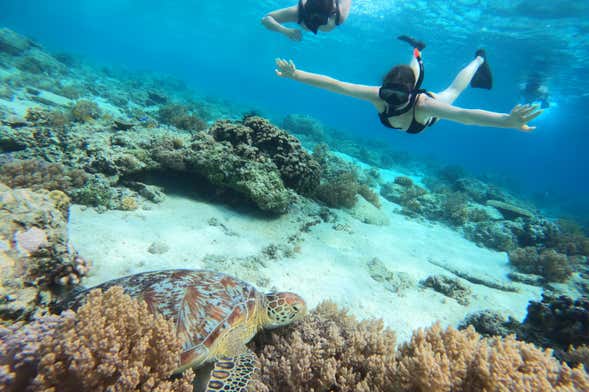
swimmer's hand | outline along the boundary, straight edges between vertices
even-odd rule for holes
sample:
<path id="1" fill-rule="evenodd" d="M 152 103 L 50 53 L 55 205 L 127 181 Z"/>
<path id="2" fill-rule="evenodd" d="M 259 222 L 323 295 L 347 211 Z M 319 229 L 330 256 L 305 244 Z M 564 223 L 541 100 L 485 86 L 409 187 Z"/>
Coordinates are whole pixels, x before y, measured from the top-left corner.
<path id="1" fill-rule="evenodd" d="M 277 58 L 276 60 L 275 58 L 276 67 L 275 71 L 278 76 L 286 78 L 294 78 L 295 73 L 296 71 L 296 67 L 293 61 L 292 60 L 288 60 Z"/>
<path id="2" fill-rule="evenodd" d="M 289 29 L 287 29 L 284 33 L 287 37 L 294 41 L 301 41 L 302 39 L 302 33 L 299 29 L 291 28 Z"/>
<path id="3" fill-rule="evenodd" d="M 520 105 L 518 104 L 513 108 L 511 112 L 508 116 L 507 121 L 510 127 L 526 132 L 532 131 L 537 127 L 531 127 L 526 124 L 530 122 L 542 114 L 543 110 L 540 109 L 539 105 L 530 105 L 532 104 Z"/>

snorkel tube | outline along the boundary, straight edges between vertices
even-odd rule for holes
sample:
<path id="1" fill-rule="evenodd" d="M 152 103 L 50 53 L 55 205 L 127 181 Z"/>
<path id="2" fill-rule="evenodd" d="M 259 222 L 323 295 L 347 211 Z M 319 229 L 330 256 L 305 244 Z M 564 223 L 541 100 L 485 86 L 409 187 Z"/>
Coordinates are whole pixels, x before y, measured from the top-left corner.
<path id="1" fill-rule="evenodd" d="M 415 85 L 414 90 L 419 90 L 421 87 L 422 83 L 424 79 L 424 67 L 422 59 L 420 50 L 418 48 L 414 48 L 413 51 L 413 55 L 416 60 L 417 60 L 419 67 L 419 74 L 418 79 Z"/>

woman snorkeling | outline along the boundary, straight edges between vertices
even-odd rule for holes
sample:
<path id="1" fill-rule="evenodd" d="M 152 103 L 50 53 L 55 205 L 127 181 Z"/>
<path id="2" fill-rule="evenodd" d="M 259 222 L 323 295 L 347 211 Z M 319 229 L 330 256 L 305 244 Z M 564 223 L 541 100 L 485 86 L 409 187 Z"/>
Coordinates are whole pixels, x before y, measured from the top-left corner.
<path id="1" fill-rule="evenodd" d="M 536 128 L 526 125 L 543 113 L 537 105 L 516 105 L 509 114 L 492 112 L 478 109 L 463 109 L 452 104 L 470 83 L 472 87 L 492 89 L 492 76 L 483 50 L 478 50 L 473 61 L 460 71 L 450 86 L 442 92 L 432 93 L 420 88 L 424 77 L 424 69 L 420 51 L 424 48 L 424 44 L 410 37 L 400 35 L 399 39 L 407 42 L 414 47 L 413 58 L 410 65 L 398 65 L 392 68 L 384 78 L 382 86 L 372 86 L 347 83 L 323 75 L 311 73 L 296 69 L 294 62 L 281 59 L 276 60 L 276 72 L 278 76 L 291 79 L 330 91 L 371 102 L 375 106 L 382 124 L 387 127 L 402 130 L 408 133 L 415 134 L 434 124 L 440 118 L 464 124 L 504 128 L 513 128 L 522 131 L 531 131 Z"/>
<path id="2" fill-rule="evenodd" d="M 270 30 L 282 33 L 286 36 L 295 41 L 301 41 L 302 37 L 301 29 L 284 27 L 283 23 L 294 22 L 299 24 L 303 29 L 311 31 L 316 35 L 318 30 L 323 32 L 327 32 L 344 23 L 349 14 L 351 4 L 351 0 L 299 0 L 298 5 L 273 11 L 262 18 L 262 24 Z"/>

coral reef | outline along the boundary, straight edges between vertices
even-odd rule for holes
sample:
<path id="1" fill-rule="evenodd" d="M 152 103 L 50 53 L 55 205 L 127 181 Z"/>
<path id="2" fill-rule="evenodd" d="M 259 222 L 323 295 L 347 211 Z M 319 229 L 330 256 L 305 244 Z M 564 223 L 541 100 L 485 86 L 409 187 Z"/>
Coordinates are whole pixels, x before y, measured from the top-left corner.
<path id="1" fill-rule="evenodd" d="M 22 319 L 28 317 L 37 310 L 35 305 L 46 305 L 51 299 L 52 290 L 62 287 L 70 287 L 78 284 L 81 278 L 86 275 L 90 265 L 74 251 L 68 243 L 67 216 L 69 205 L 69 198 L 60 191 L 41 191 L 33 192 L 25 189 L 13 190 L 0 183 L 0 186 L 0 256 L 0 319 Z"/>
<path id="2" fill-rule="evenodd" d="M 394 182 L 384 184 L 381 188 L 380 191 L 381 196 L 390 201 L 401 205 L 403 208 L 401 212 L 406 215 L 414 217 L 422 215 L 426 217 L 430 215 L 428 211 L 432 210 L 433 203 L 427 191 L 423 188 L 414 184 L 410 178 L 401 176 L 395 179 Z"/>
<path id="3" fill-rule="evenodd" d="M 352 171 L 335 174 L 334 176 L 321 183 L 316 190 L 315 197 L 330 207 L 335 208 L 352 208 L 355 204 L 357 200 L 356 196 L 358 189 L 357 175 Z"/>
<path id="4" fill-rule="evenodd" d="M 289 114 L 284 119 L 282 125 L 284 129 L 298 136 L 302 136 L 307 138 L 314 142 L 318 143 L 325 142 L 326 136 L 322 124 L 311 116 L 299 114 Z"/>
<path id="5" fill-rule="evenodd" d="M 511 264 L 519 271 L 523 273 L 541 275 L 548 281 L 559 282 L 565 282 L 571 275 L 573 270 L 569 258 L 565 255 L 557 252 L 553 249 L 548 249 L 541 251 L 534 247 L 517 248 L 509 253 L 509 259 Z"/>
<path id="6" fill-rule="evenodd" d="M 520 325 L 519 322 L 511 318 L 506 319 L 502 315 L 497 312 L 488 310 L 483 310 L 474 313 L 468 314 L 458 327 L 459 331 L 465 329 L 471 326 L 476 330 L 476 332 L 486 337 L 499 336 L 504 337 L 516 333 Z"/>
<path id="7" fill-rule="evenodd" d="M 179 364 L 181 345 L 176 337 L 173 323 L 151 313 L 145 302 L 138 302 L 125 295 L 121 287 L 113 287 L 104 294 L 98 290 L 91 292 L 86 303 L 75 312 L 68 311 L 59 316 L 46 316 L 26 326 L 15 325 L 6 329 L 0 329 L 0 344 L 2 348 L 0 356 L 0 382 L 7 391 L 29 390 L 34 391 L 56 390 L 61 391 L 102 390 L 125 391 L 178 391 L 191 392 L 193 373 L 189 370 L 180 378 L 174 381 L 166 380 Z"/>
<path id="8" fill-rule="evenodd" d="M 375 259 L 370 260 L 367 265 L 369 273 L 372 279 L 382 284 L 384 288 L 396 294 L 402 295 L 403 292 L 415 286 L 415 283 L 407 273 L 403 272 L 394 272 L 388 269 L 384 263 L 376 257 Z"/>
<path id="9" fill-rule="evenodd" d="M 13 56 L 21 55 L 35 45 L 32 41 L 23 36 L 20 35 L 9 29 L 5 28 L 0 28 L 0 52 L 3 52 Z"/>
<path id="10" fill-rule="evenodd" d="M 576 367 L 580 365 L 584 366 L 586 370 L 589 369 L 589 345 L 582 345 L 577 347 L 570 347 L 568 351 L 561 354 L 561 359 L 567 363 L 571 367 Z"/>
<path id="11" fill-rule="evenodd" d="M 13 188 L 29 188 L 33 190 L 59 190 L 67 194 L 72 190 L 76 188 L 80 188 L 84 186 L 88 177 L 84 171 L 79 169 L 69 169 L 58 163 L 50 163 L 36 159 L 30 160 L 16 160 L 0 165 L 0 181 Z"/>
<path id="12" fill-rule="evenodd" d="M 38 126 L 46 126 L 50 127 L 63 128 L 71 123 L 71 118 L 67 116 L 64 112 L 57 110 L 48 110 L 36 107 L 27 109 L 26 113 L 25 118 L 31 125 Z"/>
<path id="13" fill-rule="evenodd" d="M 514 220 L 518 218 L 526 218 L 530 219 L 535 216 L 529 211 L 525 209 L 512 204 L 497 200 L 487 200 L 486 204 L 499 210 L 507 220 Z"/>
<path id="14" fill-rule="evenodd" d="M 562 351 L 566 351 L 570 345 L 576 346 L 589 344 L 589 299 L 584 297 L 574 300 L 566 296 L 551 296 L 543 293 L 541 302 L 531 301 L 528 306 L 528 313 L 518 332 L 518 337 L 542 347 L 550 347 Z"/>
<path id="15" fill-rule="evenodd" d="M 211 126 L 211 133 L 217 142 L 230 142 L 236 153 L 245 158 L 260 160 L 269 159 L 275 164 L 279 171 L 283 182 L 288 187 L 303 195 L 308 195 L 312 193 L 319 183 L 320 168 L 318 163 L 303 149 L 298 140 L 284 131 L 272 125 L 269 121 L 257 116 L 245 117 L 242 123 L 233 123 L 226 121 L 220 121 Z"/>
<path id="16" fill-rule="evenodd" d="M 315 192 L 314 197 L 328 206 L 334 208 L 351 208 L 355 206 L 358 194 L 365 200 L 369 202 L 377 208 L 381 206 L 378 195 L 371 189 L 369 183 L 374 183 L 374 177 L 368 174 L 364 174 L 364 178 L 360 178 L 360 171 L 358 167 L 343 160 L 330 152 L 326 144 L 319 144 L 314 147 L 313 156 L 319 163 L 321 167 L 321 181 Z"/>
<path id="17" fill-rule="evenodd" d="M 460 304 L 465 306 L 469 304 L 469 299 L 472 294 L 472 290 L 463 284 L 456 278 L 452 278 L 442 275 L 428 276 L 421 284 L 422 286 L 431 288 L 447 297 L 455 299 Z"/>
<path id="18" fill-rule="evenodd" d="M 254 349 L 260 357 L 261 373 L 252 390 L 260 392 L 279 391 L 403 392 L 454 391 L 474 392 L 485 391 L 556 391 L 587 390 L 589 386 L 589 375 L 581 368 L 572 369 L 554 359 L 549 351 L 542 351 L 530 344 L 516 341 L 513 337 L 484 339 L 471 328 L 458 332 L 451 328 L 444 330 L 437 324 L 425 330 L 419 330 L 414 333 L 411 341 L 403 344 L 395 352 L 395 334 L 382 327 L 382 323 L 373 320 L 358 322 L 344 311 L 338 310 L 333 303 L 322 303 L 302 322 L 292 328 L 270 333 L 260 334 L 253 342 Z"/>
<path id="19" fill-rule="evenodd" d="M 199 116 L 191 112 L 187 106 L 176 104 L 168 104 L 159 108 L 158 117 L 161 122 L 175 127 L 182 130 L 194 132 L 203 130 L 207 128 L 207 123 Z M 152 92 L 150 96 L 155 98 Z M 161 103 L 161 98 L 157 100 Z"/>
<path id="20" fill-rule="evenodd" d="M 102 113 L 100 109 L 96 103 L 88 100 L 78 100 L 75 104 L 71 109 L 71 116 L 74 121 L 81 123 L 90 122 L 88 121 L 99 119 Z"/>
<path id="21" fill-rule="evenodd" d="M 571 369 L 565 364 L 559 364 L 551 355 L 550 351 L 542 351 L 529 344 L 517 341 L 512 337 L 484 339 L 470 328 L 463 331 L 457 331 L 451 328 L 443 331 L 438 324 L 428 329 L 415 332 L 410 342 L 402 345 L 399 349 L 399 356 L 396 376 L 393 380 L 394 386 L 391 390 L 396 391 L 553 391 L 585 390 L 589 387 L 589 375 L 581 368 Z"/>
<path id="22" fill-rule="evenodd" d="M 337 309 L 335 303 L 323 302 L 303 321 L 293 329 L 283 329 L 274 333 L 261 333 L 255 338 L 253 345 L 261 363 L 260 377 L 251 389 L 260 392 L 279 391 L 283 392 L 308 391 L 341 391 L 372 392 L 388 390 L 394 373 L 395 359 L 395 335 L 392 331 L 384 329 L 382 322 L 371 320 L 359 322 L 345 311 Z"/>
<path id="23" fill-rule="evenodd" d="M 378 194 L 373 191 L 369 186 L 365 184 L 360 184 L 357 190 L 358 194 L 377 208 L 380 208 L 381 206 L 380 200 Z"/>
<path id="24" fill-rule="evenodd" d="M 513 228 L 512 224 L 507 221 L 483 221 L 485 222 L 473 223 L 469 223 L 465 225 L 464 230 L 465 237 L 474 242 L 478 245 L 499 251 L 510 251 L 516 248 L 518 243 L 517 237 L 510 228 Z"/>

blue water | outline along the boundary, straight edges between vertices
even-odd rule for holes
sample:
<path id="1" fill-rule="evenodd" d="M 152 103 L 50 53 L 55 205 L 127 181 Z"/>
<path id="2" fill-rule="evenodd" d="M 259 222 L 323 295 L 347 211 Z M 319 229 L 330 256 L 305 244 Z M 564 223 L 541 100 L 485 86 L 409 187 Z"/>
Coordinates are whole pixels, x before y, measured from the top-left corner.
<path id="1" fill-rule="evenodd" d="M 491 173 L 507 176 L 525 193 L 534 194 L 555 206 L 565 208 L 579 216 L 589 214 L 586 204 L 589 194 L 589 155 L 585 152 L 589 146 L 589 94 L 588 62 L 589 58 L 589 2 L 488 0 L 430 1 L 353 0 L 350 17 L 344 25 L 329 34 L 305 34 L 302 42 L 295 43 L 278 34 L 267 31 L 260 23 L 260 17 L 273 9 L 292 5 L 295 0 L 212 0 L 177 0 L 170 2 L 147 0 L 62 0 L 56 1 L 0 0 L 0 24 L 30 36 L 52 51 L 77 53 L 90 61 L 132 69 L 165 72 L 184 80 L 197 91 L 226 98 L 258 109 L 276 120 L 289 113 L 305 113 L 317 117 L 327 125 L 382 141 L 419 157 L 433 157 L 447 164 L 459 164 L 476 174 Z M 394 39 L 398 34 L 410 34 L 428 42 L 424 53 L 426 72 L 424 87 L 434 91 L 444 89 L 462 66 L 468 64 L 478 46 L 486 48 L 495 79 L 493 91 L 468 89 L 455 104 L 460 106 L 505 112 L 520 101 L 519 86 L 531 73 L 540 72 L 551 92 L 552 107 L 536 121 L 537 131 L 529 135 L 512 130 L 470 127 L 444 121 L 415 137 L 381 127 L 372 105 L 275 77 L 272 60 L 276 57 L 292 58 L 300 69 L 326 74 L 346 81 L 376 85 L 392 65 L 408 61 L 410 53 L 407 46 Z"/>

